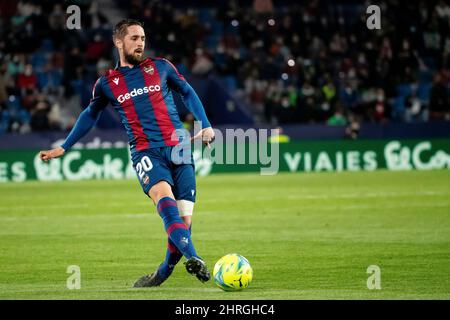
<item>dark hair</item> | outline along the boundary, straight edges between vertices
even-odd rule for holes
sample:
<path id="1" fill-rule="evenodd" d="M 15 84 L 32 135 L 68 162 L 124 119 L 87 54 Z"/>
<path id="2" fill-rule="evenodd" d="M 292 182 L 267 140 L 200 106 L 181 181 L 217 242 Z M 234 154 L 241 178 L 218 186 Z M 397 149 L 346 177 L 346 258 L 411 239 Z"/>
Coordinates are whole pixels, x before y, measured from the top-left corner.
<path id="1" fill-rule="evenodd" d="M 122 39 L 127 33 L 127 28 L 130 26 L 137 25 L 143 27 L 144 25 L 140 21 L 132 19 L 124 19 L 122 20 L 116 24 L 113 30 L 113 40 L 120 38 Z"/>

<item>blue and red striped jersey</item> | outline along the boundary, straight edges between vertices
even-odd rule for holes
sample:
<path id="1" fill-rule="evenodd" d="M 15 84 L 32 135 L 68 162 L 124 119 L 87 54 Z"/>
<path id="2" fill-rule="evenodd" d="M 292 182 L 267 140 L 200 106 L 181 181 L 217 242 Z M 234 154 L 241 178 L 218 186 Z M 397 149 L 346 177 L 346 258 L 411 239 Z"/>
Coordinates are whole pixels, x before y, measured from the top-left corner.
<path id="1" fill-rule="evenodd" d="M 147 58 L 138 65 L 131 67 L 117 67 L 98 79 L 93 88 L 93 96 L 89 105 L 83 113 L 87 112 L 91 118 L 97 119 L 102 110 L 110 103 L 120 115 L 121 121 L 127 133 L 131 151 L 139 151 L 151 148 L 176 145 L 180 142 L 176 130 L 183 129 L 183 125 L 179 117 L 172 93 L 172 89 L 180 94 L 185 105 L 194 115 L 197 120 L 202 122 L 202 128 L 211 127 L 202 104 L 196 93 L 172 63 L 163 58 Z M 66 150 L 70 147 L 89 130 L 77 129 L 78 122 L 85 121 L 81 115 L 62 147 Z"/>

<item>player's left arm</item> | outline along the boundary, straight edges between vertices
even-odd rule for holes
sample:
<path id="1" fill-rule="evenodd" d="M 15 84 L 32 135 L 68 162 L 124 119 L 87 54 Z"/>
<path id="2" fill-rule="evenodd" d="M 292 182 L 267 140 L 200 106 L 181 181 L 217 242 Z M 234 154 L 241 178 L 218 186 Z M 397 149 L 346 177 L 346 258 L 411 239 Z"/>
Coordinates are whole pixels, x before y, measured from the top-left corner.
<path id="1" fill-rule="evenodd" d="M 194 116 L 196 120 L 201 122 L 202 130 L 192 139 L 196 139 L 198 137 L 202 137 L 202 140 L 207 144 L 213 141 L 215 135 L 211 125 L 208 119 L 203 105 L 195 91 L 189 84 L 186 80 L 183 75 L 181 75 L 173 64 L 169 60 L 164 59 L 167 66 L 168 73 L 168 77 L 167 79 L 169 87 L 178 92 L 181 96 L 184 103 L 187 108 Z"/>
<path id="2" fill-rule="evenodd" d="M 73 145 L 90 131 L 94 127 L 102 112 L 108 103 L 108 99 L 103 92 L 101 82 L 101 78 L 99 78 L 95 84 L 93 89 L 92 98 L 88 106 L 79 116 L 74 126 L 66 139 L 62 145 L 50 150 L 44 150 L 39 153 L 41 160 L 46 161 L 63 156 L 67 150 L 69 150 Z"/>

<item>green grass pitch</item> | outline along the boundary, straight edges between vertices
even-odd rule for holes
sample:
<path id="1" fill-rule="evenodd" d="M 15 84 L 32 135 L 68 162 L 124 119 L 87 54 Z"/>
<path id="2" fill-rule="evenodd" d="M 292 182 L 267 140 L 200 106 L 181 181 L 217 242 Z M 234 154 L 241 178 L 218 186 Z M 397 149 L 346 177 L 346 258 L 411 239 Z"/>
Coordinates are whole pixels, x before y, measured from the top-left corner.
<path id="1" fill-rule="evenodd" d="M 193 240 L 200 255 L 204 258 L 211 270 L 218 259 L 228 253 L 237 252 L 248 258 L 254 269 L 254 278 L 249 288 L 241 292 L 224 293 L 211 282 L 203 284 L 187 273 L 180 263 L 171 278 L 159 288 L 132 289 L 132 285 L 137 278 L 154 270 L 165 256 L 166 239 L 162 223 L 151 201 L 143 195 L 137 180 L 7 184 L 0 185 L 0 299 L 385 299 L 450 299 L 450 170 L 426 172 L 397 172 L 294 174 L 281 174 L 274 176 L 262 176 L 254 174 L 220 174 L 198 179 L 198 196 L 193 225 Z M 81 270 L 81 290 L 69 290 L 66 286 L 68 265 L 78 265 Z M 367 289 L 367 267 L 377 264 L 381 271 L 381 290 Z"/>

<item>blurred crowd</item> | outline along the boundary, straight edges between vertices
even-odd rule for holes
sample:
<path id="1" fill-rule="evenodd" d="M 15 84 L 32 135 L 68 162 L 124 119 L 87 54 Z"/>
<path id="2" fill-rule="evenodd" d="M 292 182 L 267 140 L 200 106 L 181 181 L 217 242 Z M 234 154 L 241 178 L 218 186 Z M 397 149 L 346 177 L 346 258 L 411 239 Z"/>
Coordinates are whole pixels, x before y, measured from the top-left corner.
<path id="1" fill-rule="evenodd" d="M 275 125 L 289 123 L 327 123 L 331 125 L 347 125 L 351 128 L 357 128 L 360 122 L 384 122 L 388 121 L 419 122 L 450 119 L 450 7 L 446 1 L 416 1 L 407 3 L 393 0 L 378 1 L 381 11 L 381 30 L 369 30 L 366 26 L 368 2 L 319 0 L 304 1 L 297 4 L 293 1 L 278 1 L 276 7 L 271 0 L 223 1 L 213 7 L 206 7 L 195 2 L 143 0 L 117 1 L 112 1 L 122 15 L 143 21 L 148 39 L 147 55 L 168 57 L 185 75 L 199 78 L 218 77 L 223 85 L 249 109 L 257 121 Z M 10 1 L 0 3 L 0 107 L 2 111 L 0 130 L 44 130 L 70 127 L 71 122 L 60 115 L 69 100 L 75 97 L 81 97 L 75 102 L 83 104 L 89 101 L 90 90 L 96 78 L 113 65 L 114 53 L 111 41 L 111 24 L 94 1 L 74 1 L 82 10 L 82 30 L 67 30 L 65 7 L 55 1 Z"/>
<path id="2" fill-rule="evenodd" d="M 67 20 L 66 5 L 61 1 L 46 0 L 40 1 L 0 1 L 0 133 L 5 131 L 22 132 L 66 129 L 72 126 L 80 109 L 80 104 L 87 104 L 93 83 L 101 71 L 110 68 L 112 55 L 111 26 L 103 15 L 99 11 L 95 1 L 73 1 L 81 10 L 82 30 L 68 30 L 66 24 Z M 77 106 L 72 117 L 65 116 L 68 107 L 71 103 Z"/>
<path id="3" fill-rule="evenodd" d="M 408 3 L 396 1 L 380 1 L 381 17 L 381 30 L 369 30 L 366 25 L 368 2 L 305 1 L 300 4 L 288 1 L 278 1 L 276 8 L 271 0 L 255 0 L 243 6 L 243 1 L 227 1 L 223 6 L 214 8 L 180 9 L 162 1 L 133 1 L 120 9 L 129 10 L 129 16 L 144 21 L 152 45 L 159 54 L 170 56 L 197 76 L 219 75 L 228 89 L 247 102 L 254 115 L 271 124 L 288 123 L 327 123 L 331 125 L 343 125 L 355 122 L 365 122 L 450 120 L 449 84 L 450 74 L 450 6 L 444 1 L 416 1 Z"/>

